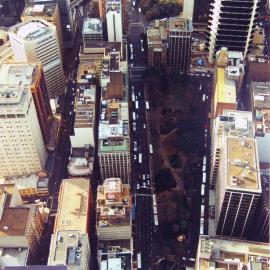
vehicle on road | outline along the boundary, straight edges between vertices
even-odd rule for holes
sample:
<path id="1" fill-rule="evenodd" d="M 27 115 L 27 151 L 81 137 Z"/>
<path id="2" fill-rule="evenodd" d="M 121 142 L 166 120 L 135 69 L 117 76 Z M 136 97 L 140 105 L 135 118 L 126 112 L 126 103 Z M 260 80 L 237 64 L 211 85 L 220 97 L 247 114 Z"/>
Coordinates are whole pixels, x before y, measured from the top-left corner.
<path id="1" fill-rule="evenodd" d="M 139 161 L 137 162 L 142 163 L 142 153 L 139 153 Z"/>
<path id="2" fill-rule="evenodd" d="M 149 103 L 150 102 L 146 101 L 146 109 L 149 110 Z"/>

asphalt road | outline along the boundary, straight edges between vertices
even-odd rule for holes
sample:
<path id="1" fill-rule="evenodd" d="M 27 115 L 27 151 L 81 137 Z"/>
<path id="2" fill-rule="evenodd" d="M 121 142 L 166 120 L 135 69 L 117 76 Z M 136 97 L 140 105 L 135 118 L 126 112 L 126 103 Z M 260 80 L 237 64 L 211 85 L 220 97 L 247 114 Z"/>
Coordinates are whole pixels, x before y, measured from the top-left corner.
<path id="1" fill-rule="evenodd" d="M 152 269 L 153 245 L 154 227 L 153 204 L 152 192 L 153 194 L 152 159 L 149 146 L 151 143 L 150 127 L 148 119 L 148 107 L 146 106 L 147 98 L 144 89 L 142 76 L 146 65 L 146 59 L 145 50 L 142 38 L 144 31 L 144 24 L 142 20 L 142 15 L 129 3 L 128 7 L 129 21 L 128 48 L 128 59 L 130 75 L 130 93 L 131 137 L 131 142 L 132 184 L 133 196 L 136 209 L 135 224 L 136 224 L 135 249 L 135 253 L 139 258 L 137 269 Z"/>

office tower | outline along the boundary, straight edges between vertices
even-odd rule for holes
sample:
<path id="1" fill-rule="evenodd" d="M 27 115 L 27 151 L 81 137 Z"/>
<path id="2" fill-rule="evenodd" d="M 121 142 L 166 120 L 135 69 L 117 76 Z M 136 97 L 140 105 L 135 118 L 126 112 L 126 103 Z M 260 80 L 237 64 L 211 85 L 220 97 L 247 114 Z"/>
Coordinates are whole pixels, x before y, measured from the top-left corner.
<path id="1" fill-rule="evenodd" d="M 107 178 L 112 177 L 117 177 L 121 178 L 124 183 L 130 183 L 130 155 L 129 124 L 128 103 L 115 100 L 105 100 L 101 102 L 101 119 L 99 125 L 98 152 L 99 164 L 101 176 L 101 180 L 103 181 Z"/>
<path id="2" fill-rule="evenodd" d="M 257 242 L 245 241 L 237 239 L 225 238 L 214 237 L 200 236 L 198 246 L 195 266 L 195 270 L 222 269 L 269 269 L 269 258 L 270 248 L 268 244 L 259 243 Z"/>
<path id="3" fill-rule="evenodd" d="M 40 244 L 40 239 L 44 230 L 44 218 L 37 205 L 22 205 L 22 199 L 19 194 L 17 188 L 11 184 L 6 185 L 0 185 L 0 247 L 2 252 L 0 260 L 3 264 L 1 264 L 1 269 L 3 266 L 15 266 L 29 264 L 37 262 L 38 248 Z M 15 260 L 10 260 L 12 258 Z"/>
<path id="4" fill-rule="evenodd" d="M 105 13 L 106 9 L 106 0 L 98 0 L 99 2 L 99 17 L 101 18 L 105 18 L 106 12 Z"/>
<path id="5" fill-rule="evenodd" d="M 29 174 L 37 173 L 45 167 L 46 158 L 47 156 L 38 119 L 32 94 L 29 86 L 26 87 L 21 83 L 17 85 L 0 85 L 0 123 L 1 127 L 0 148 L 0 175 L 3 177 L 19 176 Z"/>
<path id="6" fill-rule="evenodd" d="M 162 24 L 159 20 L 155 20 L 155 24 L 147 29 L 147 35 L 148 61 L 148 65 L 153 66 L 166 66 L 167 56 L 167 35 L 165 27 Z"/>
<path id="7" fill-rule="evenodd" d="M 54 226 L 54 233 L 51 239 L 50 249 L 48 261 L 48 265 L 67 265 L 67 269 L 81 270 L 90 269 L 90 246 L 88 234 L 89 232 L 89 216 L 91 197 L 90 181 L 88 179 L 78 178 L 73 179 L 63 179 L 60 189 L 58 202 L 59 202 L 57 213 Z"/>
<path id="8" fill-rule="evenodd" d="M 259 241 L 261 242 L 270 243 L 269 228 L 270 211 L 269 190 L 269 183 L 270 179 L 269 175 L 261 175 L 262 189 L 262 195 L 258 204 L 255 215 L 253 220 L 253 224 L 254 224 L 251 228 L 249 234 L 249 239 L 253 240 L 254 241 Z"/>
<path id="9" fill-rule="evenodd" d="M 121 1 L 119 0 L 107 0 L 106 3 L 106 17 L 107 25 L 108 41 L 111 42 L 121 42 L 122 44 L 122 37 L 123 39 L 122 32 L 123 32 L 122 27 L 122 8 Z"/>
<path id="10" fill-rule="evenodd" d="M 64 93 L 65 86 L 63 69 L 57 34 L 55 26 L 41 19 L 33 19 L 28 21 L 18 24 L 10 28 L 9 33 L 10 42 L 14 52 L 16 60 L 22 62 L 38 62 L 42 63 L 47 91 L 50 99 L 52 99 Z"/>
<path id="11" fill-rule="evenodd" d="M 211 148 L 211 160 L 210 179 L 211 187 L 214 189 L 220 168 L 220 162 L 223 151 L 224 143 L 227 136 L 246 137 L 253 138 L 253 123 L 252 112 L 244 111 L 224 110 L 222 114 L 217 117 L 213 120 L 213 126 Z"/>
<path id="12" fill-rule="evenodd" d="M 73 130 L 72 134 L 70 135 L 71 147 L 71 153 L 68 168 L 69 175 L 74 176 L 88 176 L 92 174 L 93 169 L 94 155 L 96 128 L 95 120 L 96 116 L 95 112 L 96 100 L 96 86 L 95 75 L 89 74 L 89 65 L 80 62 L 78 69 L 77 88 L 77 92 L 75 97 L 74 106 L 74 110 L 75 116 Z"/>
<path id="13" fill-rule="evenodd" d="M 70 8 L 70 0 L 25 0 L 26 5 L 33 4 L 44 4 L 53 3 L 57 2 L 59 8 L 61 21 L 63 38 L 63 42 L 64 48 L 72 48 L 74 39 L 74 27 L 71 9 Z"/>
<path id="14" fill-rule="evenodd" d="M 259 165 L 256 141 L 251 138 L 231 137 L 227 137 L 224 143 L 224 150 L 221 157 L 219 174 L 216 183 L 216 234 L 219 235 L 235 237 L 246 238 L 251 223 L 262 191 L 259 170 Z"/>
<path id="15" fill-rule="evenodd" d="M 24 6 L 24 1 L 22 0 L 0 0 L 0 28 L 8 30 L 8 28 L 12 26 L 20 21 L 20 16 L 23 10 Z"/>
<path id="16" fill-rule="evenodd" d="M 256 0 L 243 1 L 233 0 L 229 1 L 225 0 L 214 0 L 211 5 L 210 12 L 210 16 L 208 28 L 208 41 L 209 59 L 210 63 L 213 63 L 215 57 L 215 53 L 222 47 L 227 47 L 231 51 L 238 51 L 242 52 L 245 58 L 250 48 L 253 36 L 253 32 L 258 14 L 258 10 L 260 1 Z"/>
<path id="17" fill-rule="evenodd" d="M 83 42 L 96 42 L 103 41 L 103 34 L 102 23 L 101 19 L 93 18 L 85 18 L 84 21 L 82 33 L 83 38 Z"/>
<path id="18" fill-rule="evenodd" d="M 61 21 L 60 14 L 58 6 L 58 4 L 54 2 L 47 2 L 49 3 L 39 4 L 29 4 L 25 7 L 21 16 L 21 19 L 23 22 L 28 20 L 35 19 L 39 18 L 44 20 L 55 25 L 57 33 L 59 43 L 61 52 L 62 54 L 62 59 L 63 57 L 63 38 Z"/>
<path id="19" fill-rule="evenodd" d="M 193 25 L 196 29 L 198 26 L 198 28 L 207 26 L 209 14 L 210 4 L 211 0 L 206 0 L 202 1 L 200 0 L 196 0 L 194 1 L 193 20 Z"/>
<path id="20" fill-rule="evenodd" d="M 15 63 L 9 64 L 8 63 L 0 65 L 0 85 L 19 85 L 20 82 L 23 82 L 24 86 L 30 87 L 32 94 L 38 118 L 40 127 L 45 145 L 49 142 L 50 134 L 50 124 L 52 117 L 52 113 L 50 105 L 44 78 L 42 67 L 39 63 Z"/>
<path id="21" fill-rule="evenodd" d="M 189 71 L 190 65 L 191 44 L 192 24 L 192 20 L 179 17 L 172 17 L 169 19 L 168 40 L 168 66 L 172 69 L 177 71 L 181 73 L 185 73 Z"/>
<path id="22" fill-rule="evenodd" d="M 132 232 L 131 209 L 131 204 L 130 185 L 126 184 L 122 184 L 121 178 L 109 178 L 104 180 L 103 185 L 99 185 L 97 191 L 97 213 L 96 224 L 98 240 L 98 261 L 101 269 L 111 269 L 110 266 L 117 265 L 122 265 L 126 267 L 121 269 L 131 269 L 131 262 L 132 258 L 131 254 L 132 248 Z M 119 269 L 116 266 L 115 269 Z"/>

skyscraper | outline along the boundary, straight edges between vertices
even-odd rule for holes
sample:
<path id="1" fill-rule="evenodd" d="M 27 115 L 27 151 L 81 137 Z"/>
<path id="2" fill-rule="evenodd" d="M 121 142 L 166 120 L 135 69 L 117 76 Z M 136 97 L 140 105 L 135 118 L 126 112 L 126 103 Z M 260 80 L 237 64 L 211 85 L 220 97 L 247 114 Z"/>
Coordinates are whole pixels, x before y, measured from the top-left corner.
<path id="1" fill-rule="evenodd" d="M 108 41 L 111 42 L 121 42 L 122 44 L 122 13 L 121 0 L 107 0 L 106 3 L 106 17 L 107 23 Z"/>
<path id="2" fill-rule="evenodd" d="M 10 28 L 9 33 L 10 42 L 15 55 L 16 60 L 22 62 L 39 62 L 42 64 L 43 68 L 46 86 L 50 100 L 51 99 L 64 93 L 65 86 L 63 69 L 58 39 L 55 26 L 41 19 L 32 19 L 28 21 L 20 23 Z"/>
<path id="3" fill-rule="evenodd" d="M 51 23 L 55 25 L 58 37 L 61 52 L 63 55 L 63 38 L 61 21 L 60 14 L 58 6 L 58 4 L 54 2 L 47 2 L 49 3 L 39 4 L 29 4 L 25 7 L 21 16 L 21 21 L 26 21 L 33 18 L 35 19 L 39 18 Z"/>
<path id="4" fill-rule="evenodd" d="M 227 137 L 224 143 L 224 150 L 222 154 L 219 174 L 216 185 L 216 234 L 219 235 L 235 237 L 246 238 L 260 197 L 262 192 L 259 170 L 259 166 L 257 149 L 257 145 L 255 139 L 249 138 Z"/>
<path id="5" fill-rule="evenodd" d="M 250 48 L 253 36 L 253 31 L 255 28 L 255 24 L 258 13 L 259 3 L 260 5 L 260 0 L 250 0 L 246 1 L 232 0 L 214 0 L 211 5 L 210 12 L 210 16 L 208 28 L 208 38 L 209 60 L 210 62 L 214 62 L 215 54 L 222 47 L 226 47 L 232 51 L 239 51 L 243 53 L 245 58 Z"/>
<path id="6" fill-rule="evenodd" d="M 192 20 L 179 17 L 173 17 L 169 19 L 168 40 L 168 65 L 170 68 L 182 73 L 188 72 L 190 65 L 191 44 L 192 24 Z"/>
<path id="7" fill-rule="evenodd" d="M 46 158 L 47 156 L 34 103 L 30 88 L 29 86 L 25 87 L 21 82 L 17 85 L 0 85 L 0 134 L 0 173 L 1 177 L 21 176 L 22 175 L 37 173 L 45 167 Z"/>
<path id="8" fill-rule="evenodd" d="M 35 106 L 39 122 L 45 145 L 49 142 L 50 134 L 50 122 L 52 118 L 52 113 L 46 88 L 44 78 L 42 67 L 39 63 L 16 63 L 8 64 L 10 63 L 5 63 L 0 66 L 0 85 L 18 85 L 22 81 L 24 85 L 30 87 L 34 101 Z"/>

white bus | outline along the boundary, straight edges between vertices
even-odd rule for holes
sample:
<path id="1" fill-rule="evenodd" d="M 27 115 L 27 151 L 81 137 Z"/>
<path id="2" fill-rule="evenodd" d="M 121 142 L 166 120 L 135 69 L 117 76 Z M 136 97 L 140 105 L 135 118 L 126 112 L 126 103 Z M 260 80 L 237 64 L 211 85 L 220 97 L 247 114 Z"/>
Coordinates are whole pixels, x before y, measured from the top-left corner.
<path id="1" fill-rule="evenodd" d="M 206 172 L 203 172 L 203 174 L 202 183 L 206 183 Z"/>
<path id="2" fill-rule="evenodd" d="M 205 209 L 204 205 L 201 205 L 201 217 L 204 217 L 204 211 Z"/>
<path id="3" fill-rule="evenodd" d="M 156 196 L 155 194 L 152 195 L 153 201 L 153 206 L 156 206 L 157 205 Z"/>
<path id="4" fill-rule="evenodd" d="M 146 101 L 146 109 L 149 110 L 149 103 L 150 102 Z"/>
<path id="5" fill-rule="evenodd" d="M 154 225 L 157 226 L 158 226 L 158 216 L 156 215 L 154 215 Z"/>
<path id="6" fill-rule="evenodd" d="M 206 156 L 204 156 L 203 159 L 203 165 L 206 165 Z"/>
<path id="7" fill-rule="evenodd" d="M 149 150 L 150 154 L 153 154 L 153 148 L 152 144 L 149 144 Z"/>
<path id="8" fill-rule="evenodd" d="M 141 253 L 137 253 L 137 268 L 140 269 L 141 269 Z"/>
<path id="9" fill-rule="evenodd" d="M 137 162 L 142 163 L 142 153 L 139 153 L 139 161 Z"/>
<path id="10" fill-rule="evenodd" d="M 138 109 L 139 107 L 138 101 L 136 99 L 135 104 L 135 108 Z"/>
<path id="11" fill-rule="evenodd" d="M 200 221 L 200 235 L 204 235 L 204 218 L 201 218 Z"/>
<path id="12" fill-rule="evenodd" d="M 132 93 L 132 100 L 134 103 L 135 99 L 135 95 L 136 94 Z"/>
<path id="13" fill-rule="evenodd" d="M 205 194 L 205 186 L 206 185 L 202 184 L 201 189 L 201 196 L 204 196 Z"/>
<path id="14" fill-rule="evenodd" d="M 133 121 L 136 121 L 136 113 L 134 111 L 132 114 Z"/>

